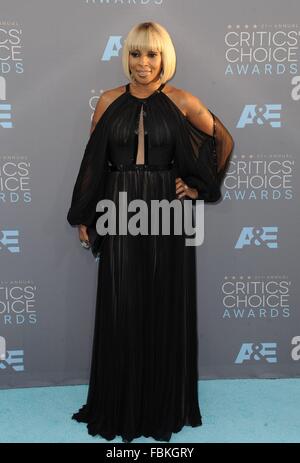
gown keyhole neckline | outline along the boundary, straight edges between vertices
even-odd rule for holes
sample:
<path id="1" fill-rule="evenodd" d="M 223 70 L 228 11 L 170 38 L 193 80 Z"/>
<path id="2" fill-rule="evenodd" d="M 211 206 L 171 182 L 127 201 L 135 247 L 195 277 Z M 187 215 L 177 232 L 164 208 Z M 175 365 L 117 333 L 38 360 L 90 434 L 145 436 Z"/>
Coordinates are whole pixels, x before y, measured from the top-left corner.
<path id="1" fill-rule="evenodd" d="M 152 97 L 158 93 L 160 93 L 163 88 L 165 85 L 165 83 L 162 83 L 159 87 L 158 89 L 157 89 L 152 93 L 146 97 L 138 97 L 133 95 L 130 91 L 130 86 L 129 82 L 126 86 L 126 93 L 127 93 L 133 98 L 137 100 L 143 101 L 147 100 Z"/>

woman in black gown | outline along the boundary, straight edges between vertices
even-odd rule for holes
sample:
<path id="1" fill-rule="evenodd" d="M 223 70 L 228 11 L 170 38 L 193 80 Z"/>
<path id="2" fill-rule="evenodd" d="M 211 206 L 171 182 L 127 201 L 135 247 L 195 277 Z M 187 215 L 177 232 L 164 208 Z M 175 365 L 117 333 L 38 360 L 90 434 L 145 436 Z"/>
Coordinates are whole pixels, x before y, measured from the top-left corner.
<path id="1" fill-rule="evenodd" d="M 103 93 L 96 106 L 90 138 L 87 144 L 73 192 L 67 219 L 70 224 L 78 226 L 80 243 L 91 248 L 94 256 L 99 256 L 97 302 L 90 379 L 87 403 L 71 418 L 87 424 L 89 435 L 99 435 L 111 441 L 119 434 L 126 443 L 140 436 L 150 437 L 162 441 L 169 441 L 173 432 L 179 432 L 184 425 L 196 427 L 202 424 L 198 401 L 196 276 L 195 247 L 185 245 L 185 234 L 177 235 L 171 230 L 169 235 L 100 235 L 96 233 L 96 223 L 99 216 L 95 206 L 102 199 L 110 199 L 119 207 L 119 192 L 127 192 L 127 203 L 135 199 L 143 199 L 150 208 L 151 200 L 202 200 L 215 203 L 221 196 L 221 184 L 233 146 L 233 139 L 222 123 L 200 100 L 189 93 L 166 84 L 175 73 L 176 60 L 174 47 L 167 31 L 157 23 L 141 23 L 133 28 L 128 35 L 123 48 L 123 66 L 130 83 Z"/>

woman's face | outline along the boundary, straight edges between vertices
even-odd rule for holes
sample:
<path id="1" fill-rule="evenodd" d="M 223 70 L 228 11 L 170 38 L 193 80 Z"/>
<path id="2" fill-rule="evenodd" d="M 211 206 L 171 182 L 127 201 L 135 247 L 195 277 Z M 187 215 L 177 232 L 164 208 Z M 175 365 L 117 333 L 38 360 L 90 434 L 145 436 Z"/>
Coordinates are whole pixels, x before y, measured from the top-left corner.
<path id="1" fill-rule="evenodd" d="M 162 60 L 160 51 L 143 51 L 136 49 L 138 50 L 132 50 L 129 54 L 129 67 L 131 72 L 132 77 L 136 82 L 141 83 L 149 83 L 157 79 L 161 71 Z"/>

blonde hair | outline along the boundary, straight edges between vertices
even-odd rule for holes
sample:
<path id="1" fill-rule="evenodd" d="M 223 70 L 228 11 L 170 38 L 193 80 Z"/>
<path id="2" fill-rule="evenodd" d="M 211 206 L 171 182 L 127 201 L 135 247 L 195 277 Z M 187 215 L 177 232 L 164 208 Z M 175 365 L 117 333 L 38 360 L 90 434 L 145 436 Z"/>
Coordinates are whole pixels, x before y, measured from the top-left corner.
<path id="1" fill-rule="evenodd" d="M 174 46 L 170 36 L 166 29 L 156 22 L 146 22 L 142 23 L 139 23 L 130 30 L 124 42 L 122 57 L 122 63 L 125 74 L 130 82 L 132 79 L 129 67 L 129 52 L 135 50 L 143 50 L 147 51 L 149 50 L 161 52 L 162 60 L 162 65 L 161 82 L 165 83 L 171 79 L 175 73 L 176 67 L 176 55 Z"/>

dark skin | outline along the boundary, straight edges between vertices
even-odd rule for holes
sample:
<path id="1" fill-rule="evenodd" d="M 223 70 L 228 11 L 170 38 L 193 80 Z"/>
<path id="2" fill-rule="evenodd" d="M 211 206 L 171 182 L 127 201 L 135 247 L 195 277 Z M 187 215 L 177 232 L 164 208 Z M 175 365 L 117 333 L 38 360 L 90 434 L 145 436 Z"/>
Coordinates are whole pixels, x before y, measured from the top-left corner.
<path id="1" fill-rule="evenodd" d="M 133 95 L 140 98 L 144 98 L 150 95 L 159 87 L 161 82 L 159 78 L 162 67 L 162 63 L 161 52 L 149 50 L 148 51 L 134 50 L 129 55 L 129 67 L 131 72 L 133 83 L 130 84 L 130 90 Z M 164 90 L 186 117 L 197 127 L 207 133 L 212 134 L 213 126 L 212 116 L 204 104 L 196 97 L 188 92 L 168 85 L 164 87 Z M 96 106 L 92 121 L 90 133 L 92 133 L 98 121 L 109 105 L 124 92 L 124 85 L 114 89 L 103 92 Z M 177 200 L 186 197 L 193 199 L 198 199 L 198 193 L 197 189 L 189 187 L 180 177 L 176 177 L 176 190 Z M 79 225 L 79 239 L 89 242 L 86 225 Z"/>

